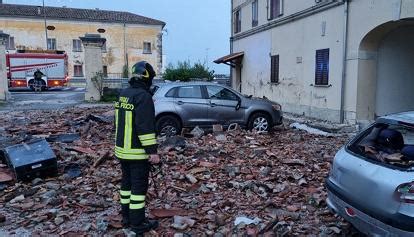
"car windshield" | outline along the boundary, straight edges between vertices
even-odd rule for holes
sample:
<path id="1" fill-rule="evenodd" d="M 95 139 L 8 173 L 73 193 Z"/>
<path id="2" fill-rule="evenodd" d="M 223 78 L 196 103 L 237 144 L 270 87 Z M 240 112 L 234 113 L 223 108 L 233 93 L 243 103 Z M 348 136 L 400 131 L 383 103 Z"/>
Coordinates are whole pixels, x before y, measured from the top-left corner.
<path id="1" fill-rule="evenodd" d="M 350 150 L 366 158 L 381 162 L 382 163 L 404 168 L 413 167 L 414 165 L 414 128 L 400 125 L 392 125 L 381 123 L 377 123 L 365 132 L 363 134 L 358 140 L 349 146 Z"/>

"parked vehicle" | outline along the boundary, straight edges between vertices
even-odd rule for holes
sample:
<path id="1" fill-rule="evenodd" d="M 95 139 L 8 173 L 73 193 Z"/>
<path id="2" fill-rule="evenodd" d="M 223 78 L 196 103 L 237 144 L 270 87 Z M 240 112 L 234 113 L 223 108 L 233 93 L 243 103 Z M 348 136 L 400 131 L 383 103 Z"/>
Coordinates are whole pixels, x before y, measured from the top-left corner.
<path id="1" fill-rule="evenodd" d="M 210 127 L 215 124 L 221 124 L 225 127 L 233 123 L 237 123 L 243 127 L 260 131 L 268 131 L 275 125 L 281 125 L 283 117 L 281 105 L 277 103 L 264 99 L 253 98 L 250 96 L 244 96 L 230 88 L 223 85 L 205 82 L 192 82 L 188 83 L 163 83 L 153 86 L 156 115 L 156 126 L 158 133 L 162 136 L 169 136 L 179 134 L 183 127 L 192 128 L 197 126 L 202 127 Z"/>
<path id="2" fill-rule="evenodd" d="M 396 114 L 379 118 L 374 124 L 355 137 L 336 154 L 330 174 L 326 182 L 328 193 L 327 203 L 330 209 L 347 220 L 363 233 L 372 236 L 414 236 L 414 111 Z"/>
<path id="3" fill-rule="evenodd" d="M 35 85 L 34 73 L 38 68 L 43 74 L 41 82 L 41 89 L 43 90 L 54 87 L 61 87 L 66 85 L 68 80 L 67 61 L 67 54 L 55 54 L 50 52 L 48 53 L 22 53 L 8 54 L 6 55 L 7 75 L 9 82 L 9 88 L 29 88 L 33 90 Z"/>

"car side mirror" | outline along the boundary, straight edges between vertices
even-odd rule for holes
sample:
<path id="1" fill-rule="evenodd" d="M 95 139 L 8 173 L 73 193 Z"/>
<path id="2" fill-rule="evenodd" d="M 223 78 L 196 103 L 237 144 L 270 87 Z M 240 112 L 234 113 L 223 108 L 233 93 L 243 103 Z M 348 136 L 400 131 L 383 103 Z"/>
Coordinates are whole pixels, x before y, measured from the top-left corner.
<path id="1" fill-rule="evenodd" d="M 153 89 L 152 87 L 149 91 L 152 97 L 155 93 L 156 91 L 156 90 L 155 86 Z"/>
<path id="2" fill-rule="evenodd" d="M 236 111 L 240 109 L 241 105 L 241 100 L 239 97 L 238 100 L 236 101 L 238 101 L 235 108 L 236 110 Z"/>

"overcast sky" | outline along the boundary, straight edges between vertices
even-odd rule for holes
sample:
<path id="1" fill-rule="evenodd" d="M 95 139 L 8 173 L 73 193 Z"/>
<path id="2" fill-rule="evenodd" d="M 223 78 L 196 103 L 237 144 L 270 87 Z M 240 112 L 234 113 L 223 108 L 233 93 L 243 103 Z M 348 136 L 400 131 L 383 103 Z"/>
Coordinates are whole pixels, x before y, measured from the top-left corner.
<path id="1" fill-rule="evenodd" d="M 229 73 L 229 66 L 223 65 L 216 65 L 211 61 L 229 53 L 230 21 L 230 1 L 226 0 L 118 0 L 114 1 L 92 0 L 45 0 L 45 5 L 56 6 L 63 6 L 79 8 L 97 8 L 109 10 L 127 11 L 141 15 L 161 20 L 167 23 L 166 27 L 167 33 L 164 34 L 164 52 L 167 56 L 167 62 L 174 63 L 178 61 L 189 60 L 193 63 L 199 61 L 204 62 L 208 56 L 209 66 L 218 73 Z M 19 4 L 42 5 L 42 0 L 3 0 L 3 3 Z"/>

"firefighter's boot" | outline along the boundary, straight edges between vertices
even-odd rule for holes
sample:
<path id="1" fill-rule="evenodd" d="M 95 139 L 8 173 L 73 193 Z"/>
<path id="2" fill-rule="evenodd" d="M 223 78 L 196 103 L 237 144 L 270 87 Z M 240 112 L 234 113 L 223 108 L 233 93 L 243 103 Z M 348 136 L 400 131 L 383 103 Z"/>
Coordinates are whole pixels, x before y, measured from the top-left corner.
<path id="1" fill-rule="evenodd" d="M 129 205 L 122 205 L 122 211 L 121 209 L 122 215 L 122 224 L 124 228 L 129 228 L 130 224 L 129 213 Z"/>
<path id="2" fill-rule="evenodd" d="M 131 230 L 138 235 L 138 236 L 150 231 L 154 229 L 158 228 L 159 224 L 158 221 L 154 220 L 145 219 L 140 225 L 136 226 L 131 226 Z"/>

